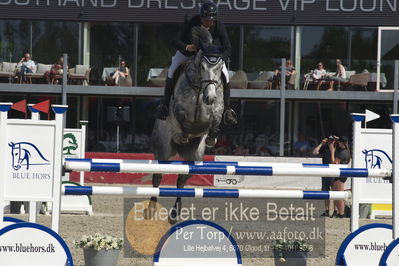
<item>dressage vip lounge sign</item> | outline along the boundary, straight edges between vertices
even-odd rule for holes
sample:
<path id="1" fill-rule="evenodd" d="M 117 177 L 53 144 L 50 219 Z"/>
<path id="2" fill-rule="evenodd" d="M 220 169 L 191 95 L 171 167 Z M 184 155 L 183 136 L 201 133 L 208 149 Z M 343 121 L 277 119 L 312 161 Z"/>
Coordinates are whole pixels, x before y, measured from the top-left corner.
<path id="1" fill-rule="evenodd" d="M 399 7 L 396 0 L 259 0 L 213 0 L 220 8 L 220 16 L 226 23 L 249 24 L 285 25 L 367 25 L 371 26 L 394 25 L 399 25 L 397 18 Z M 182 22 L 185 16 L 197 15 L 200 4 L 204 0 L 50 0 L 0 0 L 0 14 L 3 19 L 51 19 L 76 21 L 115 21 L 138 22 L 169 22 Z"/>
<path id="2" fill-rule="evenodd" d="M 43 200 L 49 200 L 52 198 L 53 184 L 53 174 L 54 151 L 50 143 L 55 143 L 55 126 L 48 126 L 35 120 L 35 124 L 28 121 L 21 123 L 9 122 L 9 127 L 6 151 L 6 159 L 7 175 L 5 179 L 6 185 L 5 197 L 11 199 L 17 200 L 19 199 L 23 200 L 29 195 L 30 199 Z"/>

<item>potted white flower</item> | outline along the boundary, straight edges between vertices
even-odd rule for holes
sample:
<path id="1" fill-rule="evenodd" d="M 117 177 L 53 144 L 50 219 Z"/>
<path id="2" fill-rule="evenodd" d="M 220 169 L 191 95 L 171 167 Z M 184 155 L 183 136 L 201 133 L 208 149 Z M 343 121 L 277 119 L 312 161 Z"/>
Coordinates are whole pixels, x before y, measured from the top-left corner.
<path id="1" fill-rule="evenodd" d="M 282 241 L 284 240 L 277 240 L 272 246 L 273 254 L 274 252 L 275 264 L 277 266 L 307 266 L 307 256 L 310 251 L 312 251 L 312 246 L 308 244 L 304 241 L 294 240 Z"/>
<path id="2" fill-rule="evenodd" d="M 108 266 L 117 265 L 117 263 L 120 251 L 123 245 L 123 239 L 114 237 L 107 235 L 103 235 L 96 233 L 98 234 L 88 236 L 84 235 L 81 239 L 73 243 L 76 248 L 83 248 L 84 253 L 85 265 L 88 266 Z"/>

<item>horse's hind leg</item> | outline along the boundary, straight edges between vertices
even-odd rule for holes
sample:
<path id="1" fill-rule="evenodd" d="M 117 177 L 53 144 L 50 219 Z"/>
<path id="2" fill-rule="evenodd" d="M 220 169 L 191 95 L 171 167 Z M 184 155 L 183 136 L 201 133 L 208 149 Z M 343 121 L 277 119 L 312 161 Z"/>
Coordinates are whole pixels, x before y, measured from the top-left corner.
<path id="1" fill-rule="evenodd" d="M 154 188 L 155 186 L 157 189 L 160 185 L 162 178 L 162 174 L 153 174 L 152 180 L 152 184 Z M 151 201 L 155 201 L 156 203 L 157 199 L 156 197 L 155 197 L 151 197 Z"/>
<path id="2" fill-rule="evenodd" d="M 151 196 L 149 203 L 148 208 L 144 210 L 144 217 L 147 219 L 151 219 L 155 213 L 156 209 L 157 199 L 157 197 L 153 196 L 152 198 Z M 152 181 L 153 187 L 159 187 L 161 182 L 162 176 L 162 174 L 153 174 Z"/>

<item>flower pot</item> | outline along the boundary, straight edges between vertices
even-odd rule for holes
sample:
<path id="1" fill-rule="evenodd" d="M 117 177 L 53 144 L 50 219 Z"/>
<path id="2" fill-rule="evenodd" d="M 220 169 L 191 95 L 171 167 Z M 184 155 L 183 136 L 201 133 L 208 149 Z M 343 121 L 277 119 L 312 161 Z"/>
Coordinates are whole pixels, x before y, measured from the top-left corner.
<path id="1" fill-rule="evenodd" d="M 85 266 L 117 266 L 118 259 L 120 251 L 120 249 L 102 250 L 97 251 L 93 249 L 88 249 L 86 248 L 82 250 L 84 250 L 84 254 Z"/>
<path id="2" fill-rule="evenodd" d="M 275 265 L 276 266 L 306 266 L 307 264 L 307 256 L 308 252 L 300 251 L 286 251 L 278 252 L 274 251 Z M 281 255 L 280 257 L 281 252 L 284 259 L 282 262 L 281 257 Z"/>

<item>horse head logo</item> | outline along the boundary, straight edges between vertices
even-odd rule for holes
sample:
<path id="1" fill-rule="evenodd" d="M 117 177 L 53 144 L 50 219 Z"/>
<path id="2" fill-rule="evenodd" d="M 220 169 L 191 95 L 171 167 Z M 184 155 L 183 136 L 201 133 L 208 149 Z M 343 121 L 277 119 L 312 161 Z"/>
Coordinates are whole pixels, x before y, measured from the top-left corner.
<path id="1" fill-rule="evenodd" d="M 384 151 L 379 149 L 373 149 L 371 150 L 364 150 L 362 151 L 365 157 L 365 162 L 366 168 L 372 169 L 376 168 L 377 169 L 381 169 L 383 164 L 389 162 L 392 166 L 392 160 L 388 154 Z"/>
<path id="2" fill-rule="evenodd" d="M 11 142 L 7 144 L 11 147 L 12 168 L 15 170 L 19 170 L 22 166 L 26 166 L 27 171 L 31 165 L 46 165 L 50 164 L 49 161 L 43 155 L 40 151 L 34 144 L 27 142 L 21 142 L 15 143 Z"/>

